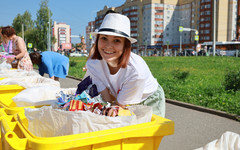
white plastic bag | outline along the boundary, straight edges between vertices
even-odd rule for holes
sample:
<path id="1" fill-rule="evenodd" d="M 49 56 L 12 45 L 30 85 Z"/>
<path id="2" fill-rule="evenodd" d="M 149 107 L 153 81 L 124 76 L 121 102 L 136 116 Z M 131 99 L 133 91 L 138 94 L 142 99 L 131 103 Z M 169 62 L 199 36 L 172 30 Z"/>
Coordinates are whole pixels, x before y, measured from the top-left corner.
<path id="1" fill-rule="evenodd" d="M 75 111 L 73 112 L 69 111 L 65 111 L 57 109 L 54 109 L 50 106 L 45 106 L 41 108 L 32 109 L 30 108 L 25 108 L 25 115 L 28 120 L 28 128 L 30 132 L 37 136 L 42 137 L 49 137 L 62 136 L 74 134 L 84 133 L 115 128 L 132 125 L 141 123 L 150 122 L 152 115 L 152 108 L 148 106 L 139 105 L 135 105 L 128 108 L 136 115 L 131 116 L 127 116 L 109 117 L 101 115 L 86 111 Z"/>
<path id="2" fill-rule="evenodd" d="M 228 131 L 221 135 L 220 139 L 215 140 L 209 143 L 203 147 L 202 148 L 194 149 L 197 150 L 240 150 L 240 135 L 236 133 Z"/>
<path id="3" fill-rule="evenodd" d="M 36 76 L 41 77 L 40 74 L 35 71 L 27 71 L 20 69 L 13 69 L 15 70 L 1 71 L 0 72 L 0 77 L 9 77 L 16 78 L 30 76 Z"/>
<path id="4" fill-rule="evenodd" d="M 0 71 L 5 72 L 11 69 L 12 68 L 11 64 L 7 63 L 5 59 L 4 61 L 3 58 L 0 58 L 0 63 L 1 61 L 0 66 Z"/>
<path id="5" fill-rule="evenodd" d="M 39 76 L 25 76 L 27 77 L 23 77 L 15 78 L 11 77 L 1 80 L 0 81 L 0 85 L 16 85 L 16 84 L 26 88 L 41 86 L 47 86 L 60 87 L 60 83 L 59 82 L 52 79 Z"/>
<path id="6" fill-rule="evenodd" d="M 22 91 L 14 97 L 12 99 L 16 104 L 18 107 L 35 106 L 46 105 L 50 105 L 56 102 L 57 101 L 56 97 L 56 93 L 58 93 L 61 91 L 62 91 L 66 94 L 75 94 L 76 90 L 76 88 L 70 88 L 62 89 L 58 87 L 45 86 L 42 86 L 38 87 L 34 87 L 28 88 Z"/>

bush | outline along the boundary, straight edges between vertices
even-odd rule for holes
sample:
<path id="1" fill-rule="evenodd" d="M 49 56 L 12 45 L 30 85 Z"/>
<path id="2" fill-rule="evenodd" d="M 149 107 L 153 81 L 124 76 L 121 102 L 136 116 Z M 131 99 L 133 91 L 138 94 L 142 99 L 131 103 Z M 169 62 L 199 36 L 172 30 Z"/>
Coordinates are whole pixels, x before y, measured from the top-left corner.
<path id="1" fill-rule="evenodd" d="M 186 79 L 189 75 L 189 71 L 181 71 L 180 69 L 176 69 L 178 70 L 175 70 L 172 72 L 173 78 L 181 81 L 185 82 Z"/>
<path id="2" fill-rule="evenodd" d="M 233 90 L 235 92 L 239 90 L 240 90 L 240 69 L 239 71 L 233 70 L 229 71 L 227 71 L 227 75 L 226 73 L 225 78 L 223 85 L 225 86 L 225 90 Z"/>
<path id="3" fill-rule="evenodd" d="M 74 61 L 70 61 L 70 67 L 72 67 L 76 66 L 77 63 Z"/>

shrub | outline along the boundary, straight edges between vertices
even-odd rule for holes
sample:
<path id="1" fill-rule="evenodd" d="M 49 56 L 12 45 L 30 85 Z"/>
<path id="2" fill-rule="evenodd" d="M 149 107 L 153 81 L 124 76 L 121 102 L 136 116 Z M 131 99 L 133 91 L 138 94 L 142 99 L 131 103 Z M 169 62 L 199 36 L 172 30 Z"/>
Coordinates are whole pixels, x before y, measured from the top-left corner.
<path id="1" fill-rule="evenodd" d="M 239 90 L 240 90 L 240 69 L 239 71 L 233 70 L 229 71 L 227 71 L 227 75 L 226 73 L 225 78 L 223 85 L 225 86 L 225 90 L 233 90 L 235 92 Z"/>
<path id="2" fill-rule="evenodd" d="M 185 82 L 186 79 L 189 75 L 189 71 L 181 71 L 180 69 L 176 69 L 178 70 L 175 70 L 172 72 L 173 78 L 181 81 Z"/>
<path id="3" fill-rule="evenodd" d="M 70 61 L 70 67 L 72 67 L 76 66 L 77 63 L 74 61 Z"/>

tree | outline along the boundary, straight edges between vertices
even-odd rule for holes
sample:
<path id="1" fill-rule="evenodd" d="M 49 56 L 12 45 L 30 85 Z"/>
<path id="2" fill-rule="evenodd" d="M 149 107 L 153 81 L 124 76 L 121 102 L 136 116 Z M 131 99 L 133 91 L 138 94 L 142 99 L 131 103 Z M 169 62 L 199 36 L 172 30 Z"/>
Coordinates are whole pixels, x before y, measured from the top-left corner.
<path id="1" fill-rule="evenodd" d="M 30 30 L 33 29 L 34 25 L 34 23 L 31 18 L 31 14 L 27 11 L 25 11 L 22 17 L 23 22 L 24 26 L 24 31 Z"/>
<path id="2" fill-rule="evenodd" d="M 23 15 L 19 14 L 17 14 L 17 15 L 14 19 L 12 25 L 15 30 L 17 35 L 21 36 L 22 34 L 22 24 L 24 27 L 24 32 L 28 30 L 32 30 L 33 28 L 33 22 L 31 18 L 31 14 L 27 11 L 25 11 Z"/>
<path id="3" fill-rule="evenodd" d="M 16 14 L 18 15 L 14 18 L 12 25 L 15 30 L 17 35 L 19 35 L 20 32 L 21 34 L 22 30 L 22 16 L 20 14 Z"/>
<path id="4" fill-rule="evenodd" d="M 15 30 L 17 35 L 20 36 L 22 36 L 23 32 L 22 34 L 22 27 L 24 30 L 24 39 L 26 43 L 33 43 L 33 45 L 36 45 L 35 40 L 34 23 L 31 18 L 31 14 L 27 11 L 25 11 L 23 15 L 19 14 L 17 14 L 17 15 L 14 19 L 12 25 Z"/>
<path id="5" fill-rule="evenodd" d="M 52 14 L 48 7 L 48 0 L 42 0 L 40 6 L 40 8 L 37 13 L 37 18 L 35 22 L 36 28 L 36 38 L 37 48 L 43 51 L 45 51 L 47 48 L 47 38 L 49 18 L 51 18 Z M 52 22 L 50 19 L 50 27 L 52 26 L 51 22 Z"/>
<path id="6" fill-rule="evenodd" d="M 52 44 L 55 44 L 57 41 L 58 40 L 54 37 L 56 36 L 52 36 L 51 38 Z"/>

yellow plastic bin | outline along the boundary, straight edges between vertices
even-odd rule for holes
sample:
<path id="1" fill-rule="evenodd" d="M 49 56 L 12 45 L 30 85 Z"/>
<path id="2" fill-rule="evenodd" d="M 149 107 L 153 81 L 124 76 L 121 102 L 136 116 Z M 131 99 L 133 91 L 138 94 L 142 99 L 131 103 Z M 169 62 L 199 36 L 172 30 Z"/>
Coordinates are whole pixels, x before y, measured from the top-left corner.
<path id="1" fill-rule="evenodd" d="M 14 121 L 13 118 L 14 120 L 13 115 L 7 115 L 5 111 L 5 108 L 0 108 L 0 122 L 3 118 L 9 122 L 12 121 Z M 0 150 L 2 150 L 2 141 L 0 144 Z M 0 131 L 0 141 L 1 139 L 1 130 Z M 0 127 L 1 129 L 1 124 L 0 123 Z"/>
<path id="2" fill-rule="evenodd" d="M 24 87 L 17 85 L 0 85 L 0 106 L 1 108 L 8 107 L 16 107 L 16 105 L 12 100 L 12 98 L 22 91 L 22 90 L 26 89 Z"/>
<path id="3" fill-rule="evenodd" d="M 1 121 L 2 139 L 2 143 L 3 149 L 25 149 L 44 150 L 49 149 L 53 150 L 58 149 L 68 149 L 95 150 L 153 150 L 157 150 L 161 141 L 164 136 L 170 135 L 174 133 L 174 122 L 170 120 L 154 115 L 153 114 L 151 122 L 134 125 L 118 128 L 93 132 L 72 135 L 53 137 L 38 137 L 33 135 L 28 129 L 28 121 L 24 115 L 24 110 L 14 115 L 13 119 L 9 119 L 3 118 Z"/>
<path id="4" fill-rule="evenodd" d="M 24 111 L 24 108 L 27 108 L 25 107 L 17 107 L 15 102 L 11 99 L 23 90 L 25 89 L 24 87 L 17 85 L 0 85 L 0 108 L 5 108 L 4 110 L 7 115 L 13 115 L 21 111 Z M 26 106 L 29 108 L 37 108 L 42 107 L 42 105 L 40 106 Z"/>
<path id="5" fill-rule="evenodd" d="M 0 85 L 0 108 L 7 108 L 4 110 L 8 113 L 6 114 L 14 114 L 20 111 L 21 110 L 23 110 L 23 108 L 19 107 L 20 108 L 16 107 L 16 103 L 11 99 L 23 90 L 25 89 L 24 87 L 17 85 Z"/>

